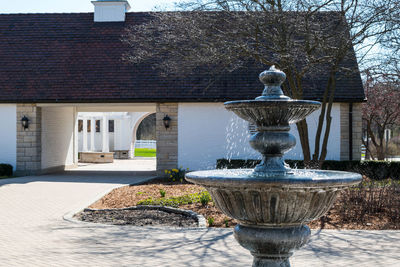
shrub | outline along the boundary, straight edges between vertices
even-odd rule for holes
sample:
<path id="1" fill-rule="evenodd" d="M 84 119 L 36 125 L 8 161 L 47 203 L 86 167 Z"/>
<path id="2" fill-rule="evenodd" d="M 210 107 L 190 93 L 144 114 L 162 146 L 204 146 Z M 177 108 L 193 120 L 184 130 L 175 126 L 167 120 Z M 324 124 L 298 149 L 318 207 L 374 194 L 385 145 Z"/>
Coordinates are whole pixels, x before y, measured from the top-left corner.
<path id="1" fill-rule="evenodd" d="M 229 219 L 227 218 L 224 219 L 224 224 L 227 229 L 229 226 Z"/>
<path id="2" fill-rule="evenodd" d="M 12 165 L 8 164 L 0 164 L 0 177 L 2 176 L 11 177 L 13 174 L 13 169 Z"/>
<path id="3" fill-rule="evenodd" d="M 363 182 L 355 186 L 345 190 L 341 194 L 339 205 L 335 204 L 335 205 L 340 215 L 342 221 L 357 221 L 366 224 L 368 221 L 368 216 L 375 216 L 379 217 L 382 214 L 386 215 L 390 222 L 395 224 L 399 222 L 400 218 L 400 182 L 391 180 L 375 181 L 363 179 Z"/>
<path id="4" fill-rule="evenodd" d="M 322 165 L 322 170 L 331 170 L 346 171 L 357 172 L 370 178 L 374 180 L 382 180 L 389 179 L 400 180 L 400 162 L 376 161 L 338 161 L 326 160 Z M 217 159 L 217 168 L 252 168 L 261 162 L 259 160 L 252 160 L 230 159 L 232 160 L 224 159 Z M 301 160 L 284 160 L 291 168 L 296 168 L 300 169 L 304 168 L 304 162 Z"/>
<path id="5" fill-rule="evenodd" d="M 211 200 L 212 200 L 210 195 L 207 191 L 203 191 L 200 196 L 200 202 L 204 208 Z"/>
<path id="6" fill-rule="evenodd" d="M 215 219 L 212 217 L 208 217 L 208 224 L 210 227 L 213 226 Z"/>
<path id="7" fill-rule="evenodd" d="M 231 160 L 225 159 L 218 159 L 217 162 L 217 169 L 222 169 L 227 168 L 227 169 L 246 168 L 253 168 L 262 161 L 258 160 L 250 159 L 247 160 L 237 159 L 229 159 Z"/>
<path id="8" fill-rule="evenodd" d="M 190 194 L 182 196 L 167 198 L 161 198 L 155 199 L 151 198 L 151 197 L 144 200 L 138 202 L 137 205 L 152 205 L 163 206 L 178 207 L 182 205 L 190 204 L 195 203 L 201 203 L 201 197 L 209 193 L 206 191 L 202 191 L 204 192 Z M 211 202 L 211 198 L 210 196 L 210 200 Z"/>
<path id="9" fill-rule="evenodd" d="M 182 183 L 184 180 L 186 171 L 188 171 L 188 169 L 186 169 L 186 170 L 181 167 L 180 167 L 176 169 L 167 169 L 164 171 L 166 175 L 170 178 L 170 180 L 174 182 L 176 181 L 180 181 Z"/>
<path id="10" fill-rule="evenodd" d="M 162 189 L 159 190 L 159 191 L 162 198 L 164 198 L 166 194 L 166 191 Z"/>

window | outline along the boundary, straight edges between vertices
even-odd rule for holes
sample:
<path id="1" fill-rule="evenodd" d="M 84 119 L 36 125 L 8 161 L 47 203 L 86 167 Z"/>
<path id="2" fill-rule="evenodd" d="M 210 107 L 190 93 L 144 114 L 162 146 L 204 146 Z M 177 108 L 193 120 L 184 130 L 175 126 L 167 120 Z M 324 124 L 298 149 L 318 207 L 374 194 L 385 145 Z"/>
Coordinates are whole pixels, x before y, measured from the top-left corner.
<path id="1" fill-rule="evenodd" d="M 114 120 L 109 120 L 109 128 L 108 126 L 109 132 L 112 132 L 113 134 L 114 130 Z"/>
<path id="2" fill-rule="evenodd" d="M 78 132 L 83 132 L 83 120 L 78 120 Z M 87 120 L 87 132 L 91 132 L 91 121 L 89 120 Z"/>
<path id="3" fill-rule="evenodd" d="M 78 132 L 82 132 L 83 130 L 83 120 L 78 120 Z"/>
<path id="4" fill-rule="evenodd" d="M 100 120 L 96 120 L 96 132 L 100 132 Z"/>

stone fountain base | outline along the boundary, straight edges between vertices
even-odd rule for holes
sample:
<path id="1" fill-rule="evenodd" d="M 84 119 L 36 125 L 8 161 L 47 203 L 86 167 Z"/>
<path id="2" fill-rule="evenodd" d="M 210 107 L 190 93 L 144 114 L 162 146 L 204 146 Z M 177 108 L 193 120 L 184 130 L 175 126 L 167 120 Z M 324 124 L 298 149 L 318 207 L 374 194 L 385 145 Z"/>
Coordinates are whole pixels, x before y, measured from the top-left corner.
<path id="1" fill-rule="evenodd" d="M 254 258 L 253 267 L 276 267 L 281 266 L 290 267 L 289 258 L 295 250 L 306 244 L 310 234 L 310 230 L 305 224 L 320 217 L 331 207 L 341 190 L 357 183 L 361 180 L 361 175 L 353 173 L 334 171 L 308 170 L 294 170 L 289 174 L 264 177 L 254 173 L 252 169 L 233 169 L 229 170 L 214 170 L 193 172 L 186 174 L 186 180 L 204 186 L 211 195 L 216 206 L 222 210 L 226 215 L 237 220 L 238 224 L 234 231 L 235 237 L 241 246 L 249 250 Z"/>
<path id="2" fill-rule="evenodd" d="M 280 87 L 287 76 L 273 66 L 268 70 L 261 73 L 259 77 L 265 86 L 262 96 L 258 97 L 254 100 L 244 100 L 225 102 L 225 107 L 243 119 L 256 125 L 257 133 L 250 138 L 250 146 L 262 154 L 263 162 L 253 170 L 240 169 L 234 170 L 218 170 L 193 172 L 186 175 L 188 181 L 204 186 L 210 193 L 215 203 L 226 215 L 237 220 L 239 224 L 235 229 L 235 238 L 242 246 L 250 251 L 254 258 L 253 267 L 290 267 L 289 258 L 295 249 L 299 248 L 306 243 L 310 235 L 310 230 L 304 224 L 320 217 L 331 207 L 338 193 L 343 189 L 359 183 L 362 175 L 346 172 L 311 170 L 291 170 L 284 164 L 283 155 L 295 146 L 296 142 L 294 136 L 289 133 L 290 125 L 302 120 L 319 108 L 321 104 L 315 101 L 301 100 L 294 100 L 284 95 Z"/>
<path id="3" fill-rule="evenodd" d="M 234 236 L 240 245 L 250 251 L 254 258 L 252 267 L 290 267 L 289 257 L 293 254 L 294 250 L 299 248 L 306 244 L 309 239 L 311 233 L 309 227 L 302 225 L 293 227 L 275 228 L 269 228 L 254 226 L 249 226 L 237 225 L 234 230 Z"/>

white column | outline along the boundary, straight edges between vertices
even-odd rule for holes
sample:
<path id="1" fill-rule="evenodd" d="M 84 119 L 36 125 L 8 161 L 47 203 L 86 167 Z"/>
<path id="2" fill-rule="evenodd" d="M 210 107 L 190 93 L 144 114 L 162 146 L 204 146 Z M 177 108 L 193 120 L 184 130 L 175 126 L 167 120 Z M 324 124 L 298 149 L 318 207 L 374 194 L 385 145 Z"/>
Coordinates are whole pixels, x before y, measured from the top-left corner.
<path id="1" fill-rule="evenodd" d="M 108 118 L 104 115 L 103 115 L 101 128 L 102 134 L 102 152 L 109 152 L 109 142 L 108 125 Z"/>
<path id="2" fill-rule="evenodd" d="M 87 152 L 88 151 L 87 138 L 87 120 L 85 117 L 83 120 L 83 131 L 82 129 L 83 135 L 82 135 L 83 137 L 83 152 Z"/>
<path id="3" fill-rule="evenodd" d="M 90 123 L 91 121 L 91 130 L 90 141 L 91 139 L 90 146 L 90 151 L 94 152 L 95 150 L 95 134 L 96 130 L 95 119 L 91 118 Z"/>
<path id="4" fill-rule="evenodd" d="M 75 123 L 74 122 L 73 139 L 73 145 L 74 163 L 77 167 L 79 161 L 78 156 L 79 151 L 78 132 L 78 114 L 77 109 L 75 106 L 73 109 L 73 119 Z"/>
<path id="5" fill-rule="evenodd" d="M 114 118 L 114 150 L 120 150 L 120 130 L 121 120 L 116 118 L 115 120 Z"/>

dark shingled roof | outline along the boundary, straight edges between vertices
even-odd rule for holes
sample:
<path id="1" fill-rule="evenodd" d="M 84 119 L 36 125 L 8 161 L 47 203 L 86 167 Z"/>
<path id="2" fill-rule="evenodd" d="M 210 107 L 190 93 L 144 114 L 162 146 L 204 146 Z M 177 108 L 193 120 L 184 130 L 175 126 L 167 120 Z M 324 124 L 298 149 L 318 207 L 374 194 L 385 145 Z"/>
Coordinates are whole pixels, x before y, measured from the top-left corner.
<path id="1" fill-rule="evenodd" d="M 93 13 L 76 13 L 74 14 L 14 14 L 0 15 L 0 102 L 5 103 L 42 102 L 151 102 L 192 101 L 211 102 L 254 98 L 261 94 L 263 85 L 258 81 L 258 74 L 266 68 L 257 64 L 252 64 L 246 68 L 227 74 L 209 87 L 209 76 L 200 73 L 187 77 L 161 77 L 147 64 L 136 65 L 128 64 L 122 60 L 122 54 L 129 48 L 120 40 L 126 26 L 141 23 L 149 17 L 149 13 L 128 13 L 126 22 L 100 23 L 93 23 Z M 335 101 L 359 102 L 365 98 L 360 77 L 358 71 L 350 76 L 343 77 L 337 81 L 337 87 Z M 321 81 L 305 81 L 305 99 L 320 99 L 326 82 L 326 77 L 321 77 Z M 350 68 L 358 69 L 354 54 L 352 59 L 343 64 Z"/>

